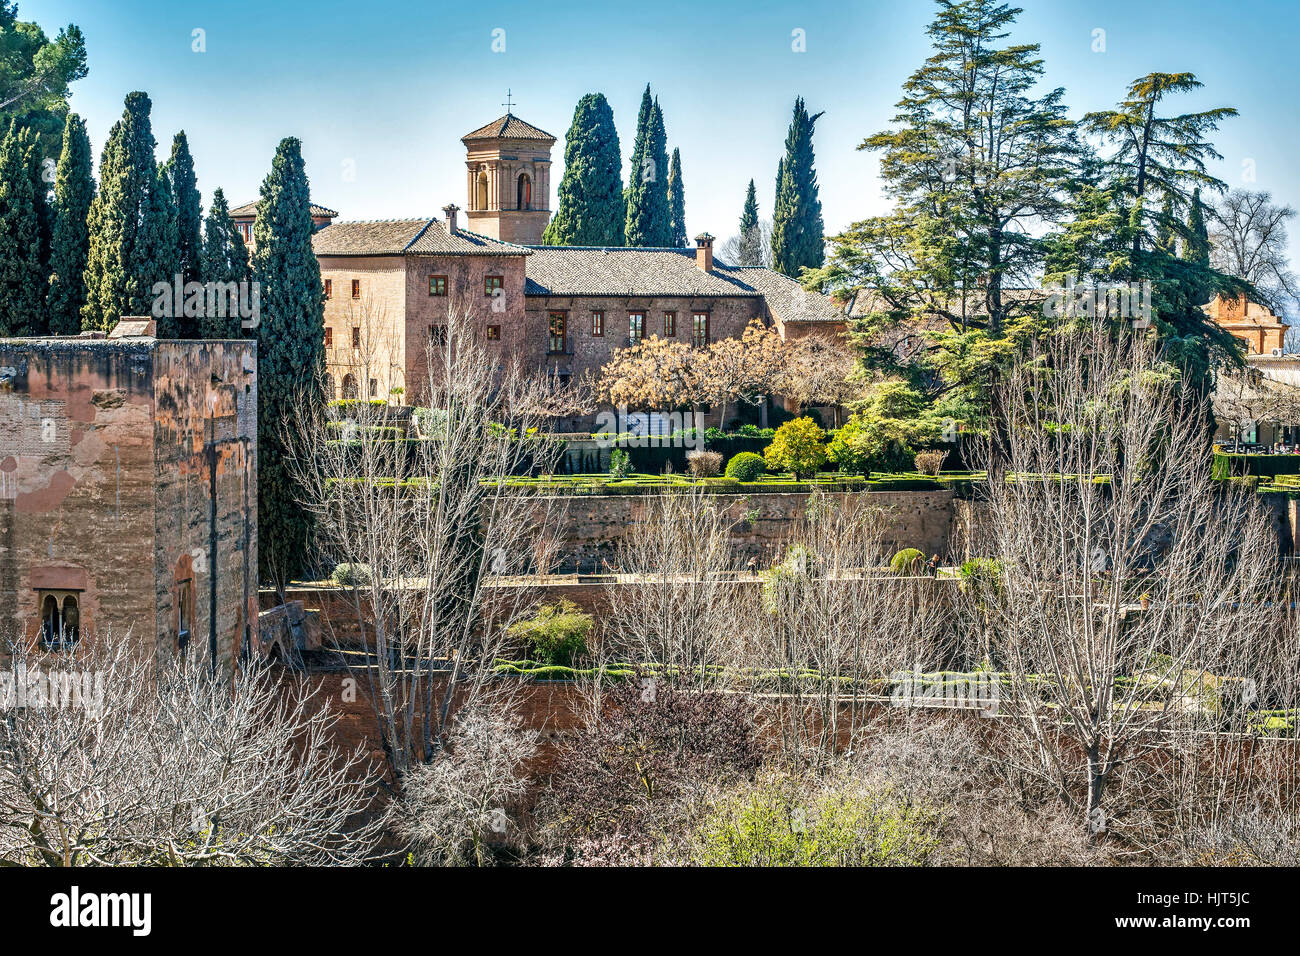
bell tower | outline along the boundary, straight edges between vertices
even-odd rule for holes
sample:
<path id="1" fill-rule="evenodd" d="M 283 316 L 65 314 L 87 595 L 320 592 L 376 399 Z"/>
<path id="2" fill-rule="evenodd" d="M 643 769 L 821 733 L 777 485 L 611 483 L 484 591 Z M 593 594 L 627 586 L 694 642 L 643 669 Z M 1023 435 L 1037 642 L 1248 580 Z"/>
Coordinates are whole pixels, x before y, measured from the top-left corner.
<path id="1" fill-rule="evenodd" d="M 467 182 L 466 216 L 468 230 L 493 238 L 523 245 L 538 245 L 550 217 L 550 176 L 551 150 L 557 139 L 509 112 L 511 103 L 508 95 L 506 115 L 461 137 L 466 150 Z"/>

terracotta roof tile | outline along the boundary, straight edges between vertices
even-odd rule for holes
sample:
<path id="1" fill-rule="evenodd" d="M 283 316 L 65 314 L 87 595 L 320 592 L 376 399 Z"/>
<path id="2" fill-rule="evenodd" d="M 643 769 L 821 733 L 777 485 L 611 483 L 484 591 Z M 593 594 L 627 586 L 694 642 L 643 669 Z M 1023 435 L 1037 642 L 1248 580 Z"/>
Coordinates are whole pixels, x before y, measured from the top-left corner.
<path id="1" fill-rule="evenodd" d="M 507 114 L 482 127 L 467 134 L 461 138 L 463 142 L 486 139 L 524 139 L 556 141 L 556 137 L 534 126 L 511 114 Z"/>

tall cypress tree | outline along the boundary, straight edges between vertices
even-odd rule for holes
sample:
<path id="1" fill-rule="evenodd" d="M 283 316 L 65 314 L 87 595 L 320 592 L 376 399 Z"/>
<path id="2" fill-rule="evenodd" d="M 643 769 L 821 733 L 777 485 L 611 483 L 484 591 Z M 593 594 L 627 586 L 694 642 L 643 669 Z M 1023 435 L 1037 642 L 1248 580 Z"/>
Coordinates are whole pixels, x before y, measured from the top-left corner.
<path id="1" fill-rule="evenodd" d="M 565 142 L 564 173 L 558 191 L 558 210 L 544 232 L 543 243 L 552 245 L 622 246 L 624 242 L 625 211 L 619 142 L 611 108 L 602 93 L 584 95 L 577 105 Z"/>
<path id="2" fill-rule="evenodd" d="M 279 143 L 270 172 L 262 185 L 254 227 L 253 272 L 261 288 L 260 322 L 258 326 L 259 564 L 263 578 L 281 588 L 303 569 L 310 533 L 310 517 L 301 506 L 286 457 L 282 429 L 287 418 L 302 414 L 302 403 L 316 404 L 324 402 L 323 292 L 318 263 L 311 244 L 313 230 L 308 184 L 298 139 L 289 137 Z"/>
<path id="3" fill-rule="evenodd" d="M 201 252 L 201 281 L 226 284 L 248 282 L 251 278 L 247 249 L 229 214 L 228 203 L 221 188 L 214 191 L 205 226 L 203 244 Z M 243 338 L 240 316 L 235 310 L 232 315 L 229 310 L 225 318 L 206 313 L 199 326 L 198 333 L 202 338 Z"/>
<path id="4" fill-rule="evenodd" d="M 40 258 L 40 233 L 33 177 L 31 171 L 37 149 L 35 133 L 10 122 L 0 143 L 0 335 L 40 335 L 45 331 L 44 294 L 46 278 Z"/>
<path id="5" fill-rule="evenodd" d="M 1184 246 L 1182 258 L 1197 265 L 1208 268 L 1210 264 L 1210 245 L 1200 189 L 1198 186 L 1194 190 L 1189 209 L 1189 216 L 1187 224 L 1187 240 Z"/>
<path id="6" fill-rule="evenodd" d="M 684 191 L 679 150 L 674 148 L 671 158 L 668 181 L 668 190 L 670 225 L 670 237 L 668 245 L 677 248 L 685 248 L 687 244 L 687 236 L 684 215 Z"/>
<path id="7" fill-rule="evenodd" d="M 1177 234 L 1175 225 L 1176 211 L 1174 196 L 1172 191 L 1166 190 L 1164 194 L 1161 213 L 1156 226 L 1155 247 L 1171 255 L 1176 254 L 1177 248 L 1176 240 Z"/>
<path id="8" fill-rule="evenodd" d="M 47 298 L 47 310 L 50 333 L 58 335 L 75 335 L 81 329 L 81 310 L 86 301 L 84 278 L 89 246 L 87 219 L 95 191 L 92 169 L 91 147 L 84 122 L 76 113 L 70 113 L 65 122 L 62 151 L 57 165 L 54 198 L 54 225 L 50 261 L 50 283 Z"/>
<path id="9" fill-rule="evenodd" d="M 141 252 L 138 269 L 147 286 L 151 287 L 155 282 L 173 283 L 176 276 L 181 275 L 177 207 L 168 173 L 165 167 L 157 170 L 154 188 L 150 191 L 138 245 Z M 157 318 L 157 335 L 161 338 L 193 337 L 194 320 L 183 316 L 183 297 L 169 312 Z"/>
<path id="10" fill-rule="evenodd" d="M 641 115 L 646 117 L 643 124 L 639 116 L 636 144 L 634 148 L 632 172 L 628 192 L 625 238 L 627 246 L 664 247 L 671 243 L 671 225 L 668 204 L 667 176 L 669 163 L 666 148 L 666 135 L 662 113 L 657 99 L 651 99 L 648 85 L 642 101 Z"/>
<path id="11" fill-rule="evenodd" d="M 809 115 L 801 98 L 797 98 L 786 142 L 786 152 L 780 169 L 781 173 L 774 208 L 772 240 L 773 269 L 796 278 L 803 267 L 818 268 L 824 263 L 824 228 L 815 169 L 812 137 L 816 120 L 823 114 Z"/>
<path id="12" fill-rule="evenodd" d="M 748 185 L 745 202 L 739 224 L 740 241 L 738 266 L 762 266 L 762 240 L 759 222 L 759 214 L 755 184 L 752 178 Z"/>
<path id="13" fill-rule="evenodd" d="M 202 217 L 201 200 L 193 163 L 186 135 L 183 130 L 175 135 L 169 160 L 166 165 L 169 181 L 176 206 L 178 245 L 181 272 L 185 282 L 199 281 L 201 269 L 202 241 L 201 233 Z"/>
<path id="14" fill-rule="evenodd" d="M 89 249 L 85 278 L 87 302 L 82 311 L 82 329 L 109 329 L 122 315 L 143 315 L 151 313 L 153 283 L 171 280 L 160 260 L 158 242 L 165 240 L 165 230 L 160 230 L 156 220 L 157 202 L 151 215 L 151 199 L 159 183 L 150 118 L 151 102 L 145 93 L 137 91 L 127 95 L 123 117 L 112 127 L 100 160 L 100 188 L 92 202 L 88 219 Z"/>

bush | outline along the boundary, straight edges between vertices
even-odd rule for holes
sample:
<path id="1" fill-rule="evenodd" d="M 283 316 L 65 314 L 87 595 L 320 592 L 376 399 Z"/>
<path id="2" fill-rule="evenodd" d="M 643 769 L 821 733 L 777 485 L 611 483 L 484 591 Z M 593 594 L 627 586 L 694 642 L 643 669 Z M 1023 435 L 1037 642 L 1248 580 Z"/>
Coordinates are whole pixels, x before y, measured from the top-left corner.
<path id="1" fill-rule="evenodd" d="M 550 666 L 568 667 L 577 659 L 587 655 L 587 640 L 593 625 L 593 617 L 583 612 L 572 601 L 562 600 L 554 605 L 543 605 L 530 617 L 516 622 L 508 628 L 509 635 L 528 644 L 532 651 L 532 656 Z"/>
<path id="2" fill-rule="evenodd" d="M 766 473 L 766 462 L 762 456 L 751 452 L 741 452 L 731 458 L 727 465 L 725 473 L 726 477 L 735 479 L 739 481 L 756 481 Z"/>
<path id="3" fill-rule="evenodd" d="M 1000 582 L 1002 571 L 1000 563 L 994 559 L 982 558 L 975 558 L 962 564 L 959 571 L 963 589 L 974 587 L 991 587 L 996 589 Z"/>
<path id="4" fill-rule="evenodd" d="M 827 459 L 827 451 L 825 445 L 825 432 L 810 417 L 802 417 L 788 422 L 777 429 L 772 442 L 764 452 L 765 461 L 772 470 L 793 472 L 798 477 L 813 477 Z"/>
<path id="5" fill-rule="evenodd" d="M 623 479 L 632 473 L 632 466 L 631 459 L 628 453 L 621 449 L 615 449 L 611 452 L 609 476 L 614 479 Z"/>
<path id="6" fill-rule="evenodd" d="M 884 420 L 872 420 L 860 415 L 854 415 L 832 437 L 828 450 L 828 457 L 842 472 L 868 475 L 873 472 L 899 473 L 911 470 L 915 465 L 915 454 L 898 431 L 897 424 Z"/>
<path id="7" fill-rule="evenodd" d="M 924 553 L 914 547 L 898 551 L 892 558 L 890 564 L 891 571 L 896 574 L 919 574 L 926 563 Z"/>
<path id="8" fill-rule="evenodd" d="M 938 844 L 939 816 L 926 806 L 893 800 L 887 791 L 849 785 L 812 792 L 788 778 L 770 777 L 723 798 L 707 813 L 690 842 L 690 861 L 707 866 L 923 866 Z"/>
<path id="9" fill-rule="evenodd" d="M 940 449 L 930 449 L 916 453 L 915 460 L 917 470 L 925 474 L 936 477 L 941 473 L 942 467 L 948 453 Z"/>
<path id="10" fill-rule="evenodd" d="M 696 478 L 705 478 L 717 476 L 722 468 L 723 459 L 721 454 L 713 451 L 705 451 L 695 450 L 687 453 L 687 461 L 690 474 Z"/>
<path id="11" fill-rule="evenodd" d="M 355 586 L 366 585 L 370 583 L 370 569 L 368 565 L 359 563 L 355 564 L 341 563 L 334 568 L 331 577 L 337 584 L 345 586 Z"/>

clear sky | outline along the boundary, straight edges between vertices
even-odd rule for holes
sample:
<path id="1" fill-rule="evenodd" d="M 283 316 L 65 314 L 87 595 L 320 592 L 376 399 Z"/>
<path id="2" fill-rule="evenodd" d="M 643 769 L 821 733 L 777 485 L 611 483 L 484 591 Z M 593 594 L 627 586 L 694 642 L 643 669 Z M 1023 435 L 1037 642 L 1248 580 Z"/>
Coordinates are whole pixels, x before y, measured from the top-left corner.
<path id="1" fill-rule="evenodd" d="M 314 199 L 351 219 L 433 216 L 449 201 L 466 205 L 462 135 L 503 114 L 506 88 L 513 90 L 517 115 L 557 136 L 552 181 L 559 185 L 564 138 L 580 95 L 603 91 L 614 111 L 626 165 L 642 90 L 649 81 L 664 110 L 669 146 L 681 148 L 689 235 L 706 229 L 722 239 L 735 231 L 748 179 L 755 179 L 762 215 L 770 218 L 775 171 L 795 95 L 822 112 L 814 140 L 827 233 L 885 209 L 873 154 L 855 150 L 864 137 L 887 126 L 903 80 L 930 53 L 924 31 L 935 7 L 927 0 L 862 0 L 781 2 L 716 0 L 470 2 L 359 0 L 19 0 L 20 17 L 38 21 L 50 33 L 73 21 L 85 31 L 90 73 L 73 88 L 72 107 L 86 118 L 96 155 L 131 89 L 149 92 L 160 159 L 178 128 L 187 131 L 205 201 L 221 185 L 233 205 L 255 198 L 279 138 L 301 137 Z M 1300 208 L 1297 54 L 1300 6 L 1296 0 L 1026 0 L 1013 40 L 1041 43 L 1048 85 L 1064 87 L 1074 115 L 1118 102 L 1129 80 L 1153 71 L 1194 71 L 1206 88 L 1171 105 L 1181 110 L 1233 105 L 1242 115 L 1226 122 L 1215 140 L 1225 159 L 1212 170 L 1230 184 L 1271 191 L 1276 199 Z M 492 52 L 495 29 L 505 30 L 505 52 Z M 792 50 L 794 30 L 804 30 L 806 53 Z M 1095 29 L 1105 30 L 1105 52 L 1093 52 Z M 207 52 L 193 52 L 195 29 L 202 30 Z M 1254 182 L 1242 180 L 1247 160 L 1253 161 Z"/>

